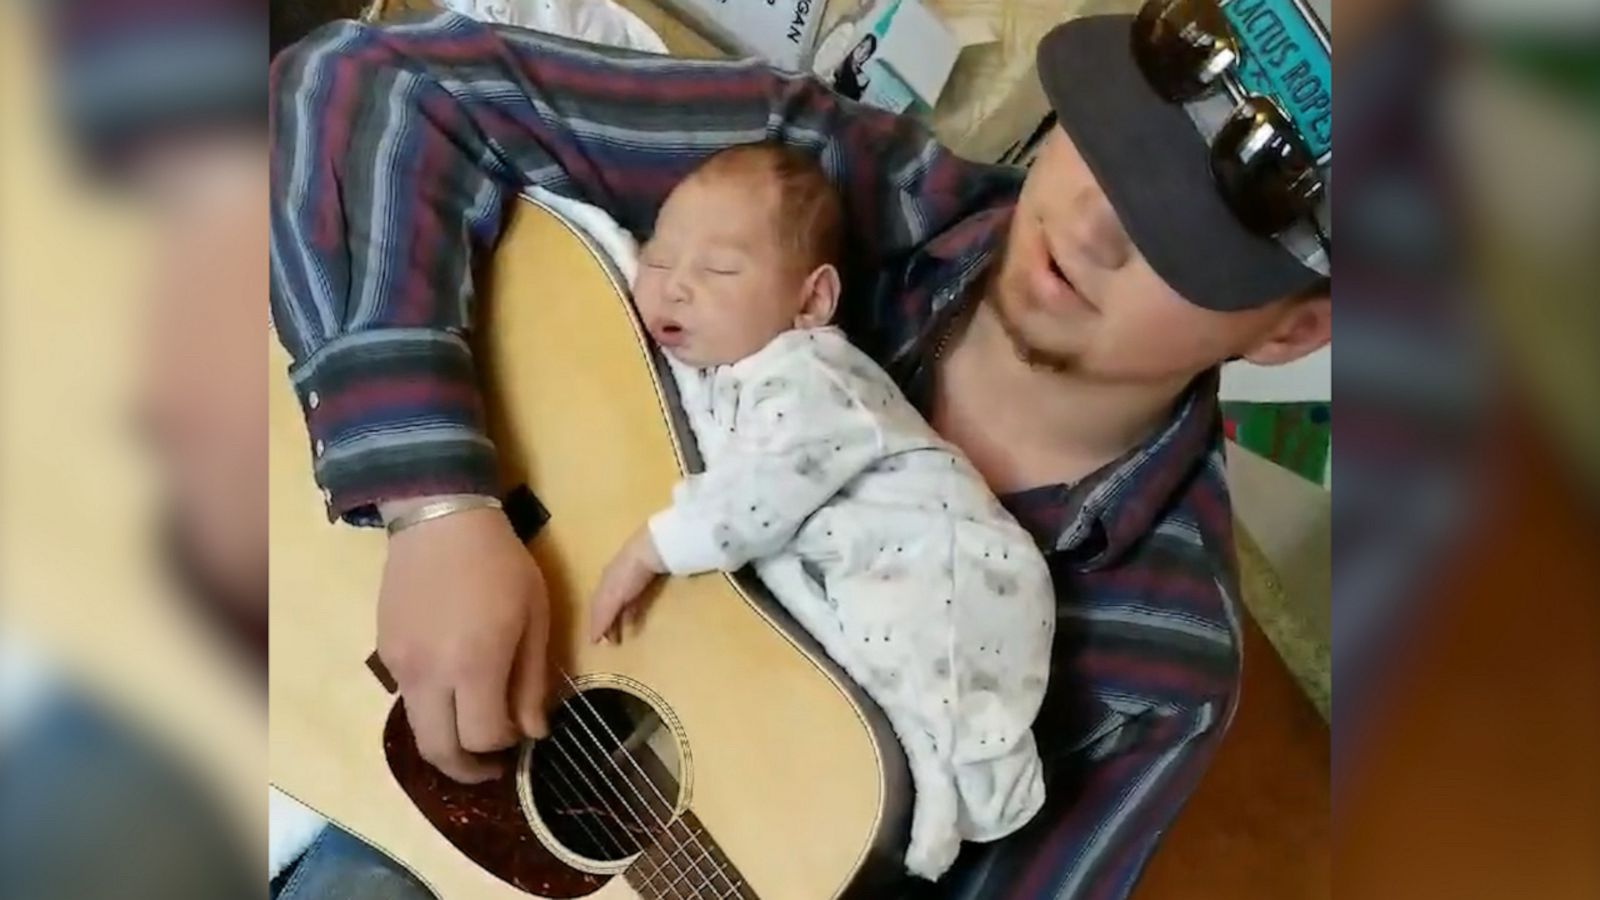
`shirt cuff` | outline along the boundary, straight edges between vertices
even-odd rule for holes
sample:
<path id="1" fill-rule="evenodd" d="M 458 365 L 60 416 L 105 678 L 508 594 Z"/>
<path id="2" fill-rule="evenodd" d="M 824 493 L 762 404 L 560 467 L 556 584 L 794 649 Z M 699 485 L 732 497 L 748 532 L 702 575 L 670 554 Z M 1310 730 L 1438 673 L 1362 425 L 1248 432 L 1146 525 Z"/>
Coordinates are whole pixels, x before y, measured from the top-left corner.
<path id="1" fill-rule="evenodd" d="M 711 529 L 687 515 L 677 506 L 660 511 L 649 519 L 648 526 L 657 551 L 668 572 L 674 575 L 691 575 L 722 568 L 726 554 L 718 547 Z"/>
<path id="2" fill-rule="evenodd" d="M 377 502 L 443 494 L 497 494 L 498 484 L 495 450 L 485 432 L 483 410 L 470 348 L 462 336 L 442 329 L 383 329 L 341 337 L 290 370 L 292 381 L 307 421 L 316 481 L 323 491 L 330 521 L 341 518 L 358 525 L 378 525 Z"/>

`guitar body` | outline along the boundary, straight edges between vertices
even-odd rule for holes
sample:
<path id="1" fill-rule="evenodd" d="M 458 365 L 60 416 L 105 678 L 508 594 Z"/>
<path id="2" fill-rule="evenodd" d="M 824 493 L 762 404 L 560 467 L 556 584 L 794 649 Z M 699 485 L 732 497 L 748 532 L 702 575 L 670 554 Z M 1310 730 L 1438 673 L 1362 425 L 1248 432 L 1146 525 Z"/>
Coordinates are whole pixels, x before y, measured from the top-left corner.
<path id="1" fill-rule="evenodd" d="M 375 609 L 385 552 L 382 530 L 330 525 L 312 471 L 301 410 L 283 374 L 289 358 L 273 340 L 271 350 L 271 780 L 276 786 L 402 863 L 445 900 L 512 900 L 525 897 L 751 897 L 810 900 L 871 891 L 878 878 L 899 872 L 910 794 L 901 753 L 879 712 L 753 584 L 718 574 L 665 581 L 642 620 L 620 645 L 591 645 L 583 638 L 584 604 L 605 563 L 628 535 L 664 504 L 693 456 L 692 438 L 672 414 L 670 380 L 656 366 L 615 271 L 586 238 L 545 207 L 520 201 L 498 249 L 479 315 L 477 352 L 505 488 L 527 485 L 550 515 L 528 544 L 549 582 L 554 735 L 524 750 L 515 777 L 471 789 L 449 783 L 416 758 L 398 701 L 366 663 L 375 646 Z"/>

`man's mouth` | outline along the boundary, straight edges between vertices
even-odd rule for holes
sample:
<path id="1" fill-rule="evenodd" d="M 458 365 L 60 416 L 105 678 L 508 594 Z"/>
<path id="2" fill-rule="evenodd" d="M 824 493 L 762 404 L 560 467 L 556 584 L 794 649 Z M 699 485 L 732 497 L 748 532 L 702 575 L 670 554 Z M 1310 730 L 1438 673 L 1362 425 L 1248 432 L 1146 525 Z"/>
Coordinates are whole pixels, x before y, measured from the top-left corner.
<path id="1" fill-rule="evenodd" d="M 1082 296 L 1046 244 L 1041 240 L 1041 264 L 1035 271 L 1033 282 L 1033 292 L 1037 301 L 1049 307 L 1062 311 L 1093 307 Z"/>
<path id="2" fill-rule="evenodd" d="M 1062 270 L 1053 255 L 1047 253 L 1047 264 L 1051 272 L 1055 277 L 1064 282 L 1070 287 L 1072 283 L 1071 281 Z"/>

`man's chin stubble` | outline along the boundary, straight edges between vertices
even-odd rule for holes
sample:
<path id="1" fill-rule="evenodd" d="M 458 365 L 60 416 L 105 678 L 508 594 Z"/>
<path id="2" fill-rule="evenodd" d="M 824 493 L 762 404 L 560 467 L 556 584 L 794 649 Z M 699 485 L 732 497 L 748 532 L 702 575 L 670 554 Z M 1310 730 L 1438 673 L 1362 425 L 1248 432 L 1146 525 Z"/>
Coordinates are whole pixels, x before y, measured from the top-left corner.
<path id="1" fill-rule="evenodd" d="M 984 302 L 991 309 L 1007 338 L 1017 359 L 1033 369 L 1054 374 L 1072 374 L 1079 367 L 1076 357 L 1044 350 L 1032 344 L 1007 310 L 1005 302 L 1000 299 L 1000 289 L 984 293 Z"/>

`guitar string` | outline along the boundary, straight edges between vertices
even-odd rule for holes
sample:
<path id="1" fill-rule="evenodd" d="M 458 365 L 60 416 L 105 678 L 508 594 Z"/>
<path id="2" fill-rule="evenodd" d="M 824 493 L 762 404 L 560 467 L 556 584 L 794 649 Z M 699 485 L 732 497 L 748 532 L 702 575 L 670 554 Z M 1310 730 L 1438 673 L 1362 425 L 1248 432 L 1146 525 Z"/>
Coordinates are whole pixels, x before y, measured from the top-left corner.
<path id="1" fill-rule="evenodd" d="M 603 803 L 606 808 L 620 823 L 622 818 L 583 772 L 580 764 L 574 760 L 557 733 L 554 737 L 557 748 L 579 772 L 580 777 Z M 649 827 L 615 787 L 612 783 L 599 773 L 599 768 L 590 757 L 589 764 L 595 768 L 597 777 L 616 794 L 644 834 L 649 836 Z M 641 886 L 649 885 L 662 892 L 660 887 L 653 884 L 654 879 L 668 875 L 659 861 L 650 860 L 652 867 L 650 871 L 641 873 Z M 648 860 L 648 846 L 640 839 L 635 850 L 629 852 L 641 860 Z M 678 870 L 678 879 L 668 883 L 668 887 L 686 874 L 674 861 L 674 869 Z M 575 737 L 574 742 L 579 744 L 579 750 L 588 758 L 588 752 Z M 657 895 L 665 898 L 666 894 L 663 892 Z"/>
<path id="2" fill-rule="evenodd" d="M 585 833 L 594 843 L 596 847 L 602 847 L 603 843 L 588 824 L 587 819 L 592 817 L 598 821 L 610 845 L 618 853 L 619 858 L 628 856 L 637 851 L 628 851 L 624 841 L 616 836 L 604 817 L 595 813 L 584 800 L 583 793 L 557 763 L 556 759 L 552 756 L 548 760 L 548 770 L 559 776 L 561 780 L 571 791 L 570 795 L 553 781 L 548 779 L 541 779 L 557 797 L 559 802 L 571 804 L 570 818 L 574 818 Z M 543 773 L 547 767 L 541 766 L 539 771 Z"/>
<path id="3" fill-rule="evenodd" d="M 561 673 L 571 688 L 584 702 L 589 708 L 591 714 L 617 745 L 618 749 L 627 756 L 634 768 L 652 789 L 670 816 L 673 806 L 655 783 L 645 772 L 635 756 L 628 751 L 620 738 L 586 695 L 578 687 L 569 674 L 561 669 Z M 682 818 L 674 818 L 672 822 L 681 826 L 700 852 L 700 859 L 693 861 L 698 871 L 700 860 L 708 862 L 724 882 L 735 897 L 739 896 L 742 880 L 733 879 L 728 876 L 726 868 L 709 853 L 706 845 L 688 824 Z M 712 888 L 719 891 L 719 899 L 728 896 L 720 894 L 721 888 Z M 708 883 L 705 887 L 714 887 Z M 578 716 L 581 724 L 582 717 Z M 670 824 L 663 827 L 670 828 Z M 705 838 L 710 839 L 708 833 Z M 597 746 L 599 741 L 595 739 Z"/>
<path id="4" fill-rule="evenodd" d="M 656 795 L 671 817 L 674 806 L 665 796 L 660 789 L 644 770 L 638 760 L 623 745 L 621 740 L 591 702 L 578 687 L 569 674 L 561 669 L 561 674 L 571 688 L 589 709 L 591 714 L 607 732 L 616 743 L 619 751 L 627 758 L 634 768 Z M 704 844 L 685 823 L 684 828 L 692 842 L 701 853 L 701 858 L 710 861 L 715 871 L 733 892 L 736 897 L 739 892 L 739 884 L 729 877 L 724 868 L 717 863 Z M 604 747 L 591 733 L 591 737 L 598 746 Z M 682 818 L 673 817 L 673 821 L 682 824 Z M 662 823 L 665 830 L 670 833 L 670 825 Z M 635 786 L 634 793 L 644 799 Z M 698 861 L 692 863 L 699 869 Z M 683 844 L 679 841 L 680 851 Z M 578 719 L 582 723 L 582 715 Z M 707 887 L 713 886 L 708 883 Z"/>
<path id="5" fill-rule="evenodd" d="M 553 755 L 540 768 L 539 772 L 552 771 L 571 789 L 571 794 L 561 788 L 553 781 L 544 780 L 560 802 L 571 804 L 575 810 L 585 806 L 581 796 L 582 792 L 558 764 Z M 628 850 L 606 823 L 605 817 L 594 815 L 607 839 L 617 853 L 619 858 L 637 854 L 641 861 L 650 861 L 645 848 L 641 847 L 637 850 Z M 641 872 L 640 880 L 636 887 L 643 888 L 647 886 L 657 891 L 656 900 L 661 900 L 666 897 L 663 888 L 653 883 L 656 878 L 664 874 L 662 867 L 654 864 L 648 872 Z M 580 827 L 598 847 L 603 843 L 588 824 L 584 812 L 568 813 L 577 820 Z M 716 900 L 725 900 L 738 894 L 719 894 Z"/>
<path id="6" fill-rule="evenodd" d="M 626 831 L 627 825 L 622 821 L 622 817 L 589 778 L 581 764 L 568 752 L 564 742 L 559 739 L 564 732 L 557 731 L 552 734 L 553 744 L 569 762 L 580 778 L 594 795 Z M 597 777 L 615 793 L 625 809 L 629 812 L 645 836 L 649 836 L 649 827 L 637 813 L 629 805 L 625 797 L 600 773 L 599 768 L 590 757 L 589 763 L 594 769 Z M 644 841 L 641 837 L 637 842 L 637 848 L 629 853 L 643 857 L 647 849 Z M 585 757 L 589 756 L 575 736 L 574 742 L 579 744 L 579 750 Z M 658 862 L 650 878 L 659 873 L 661 867 Z"/>
<path id="7" fill-rule="evenodd" d="M 745 896 L 739 889 L 746 884 L 740 879 L 730 879 L 727 874 L 728 868 L 714 858 L 708 861 L 723 875 L 724 881 L 728 883 L 731 894 L 719 894 L 716 900 L 725 900 L 730 897 L 737 898 Z M 685 822 L 684 827 L 689 833 L 691 837 L 698 841 L 702 836 L 715 847 L 715 841 L 702 824 L 700 828 L 700 834 L 696 834 L 693 827 Z"/>
<path id="8" fill-rule="evenodd" d="M 618 847 L 630 856 L 641 851 L 643 846 L 642 841 L 634 840 L 636 846 L 631 850 L 627 848 L 628 827 L 611 803 L 589 778 L 583 765 L 568 752 L 566 746 L 559 739 L 559 733 L 552 734 L 552 744 L 567 760 L 573 770 L 588 789 L 591 795 L 595 797 L 623 829 L 624 839 L 617 839 Z M 576 784 L 572 786 L 577 790 Z"/>
<path id="9" fill-rule="evenodd" d="M 626 756 L 640 776 L 649 784 L 663 804 L 671 821 L 682 821 L 672 817 L 673 804 L 669 802 L 632 755 L 623 746 L 621 741 L 591 701 L 566 672 L 561 672 L 582 705 L 588 707 L 591 714 L 611 736 L 618 750 Z M 633 780 L 624 776 L 624 782 L 661 827 L 663 836 L 671 837 L 676 848 L 665 855 L 682 874 L 682 867 L 677 864 L 679 858 L 692 867 L 701 878 L 706 878 L 706 874 L 695 860 L 690 860 L 684 852 L 685 846 L 681 837 L 673 833 L 671 822 L 662 819 L 661 815 L 650 804 Z M 610 755 L 606 745 L 590 727 L 581 714 L 578 704 L 573 704 L 574 716 L 587 734 L 594 746 L 604 754 Z M 710 855 L 691 832 L 690 837 L 700 850 L 702 858 L 709 859 Z M 708 879 L 696 891 L 711 886 Z M 612 764 L 620 772 L 621 768 L 613 759 Z M 726 880 L 726 874 L 719 872 Z"/>
<path id="10" fill-rule="evenodd" d="M 650 863 L 650 871 L 643 871 L 639 874 L 643 882 L 650 882 L 666 873 L 662 870 L 662 866 L 645 856 L 646 848 L 642 841 L 634 841 L 634 847 L 628 848 L 626 839 L 618 838 L 610 825 L 606 825 L 606 818 L 596 812 L 591 812 L 595 819 L 602 825 L 602 829 L 616 851 L 618 861 L 625 857 L 637 857 Z M 564 746 L 557 742 L 557 747 L 573 769 L 595 795 L 595 798 L 605 806 L 606 813 L 622 827 L 622 833 L 627 834 L 627 826 L 622 824 L 621 817 L 616 810 L 584 775 L 581 764 L 573 759 Z M 565 780 L 567 785 L 578 797 L 578 807 L 586 806 L 582 800 L 582 792 L 569 776 L 563 772 L 555 756 L 551 756 L 543 763 Z M 582 817 L 578 817 L 578 824 L 598 846 L 600 843 Z M 552 791 L 565 795 L 565 791 L 557 790 L 557 785 L 552 781 L 546 781 Z M 638 863 L 630 863 L 630 868 Z"/>
<path id="11" fill-rule="evenodd" d="M 612 789 L 647 835 L 650 830 L 639 814 L 622 794 L 621 790 L 601 772 L 602 766 L 593 763 L 593 759 L 588 749 L 578 737 L 576 732 L 572 732 L 574 740 L 586 757 L 590 757 L 591 761 L 600 780 Z M 662 820 L 659 813 L 649 807 L 648 801 L 629 780 L 628 785 L 635 795 L 645 806 L 651 816 L 661 828 L 660 833 L 671 836 L 671 826 Z M 573 716 L 588 734 L 595 747 L 601 752 L 602 756 L 608 755 L 606 747 L 591 730 L 574 703 L 573 708 Z M 663 855 L 663 862 L 670 862 L 679 875 L 668 886 L 675 884 L 687 875 L 679 861 L 680 857 L 669 853 Z M 563 671 L 563 675 L 572 684 L 577 697 L 582 697 L 582 692 L 576 690 L 576 684 Z M 612 767 L 620 772 L 620 768 L 612 758 Z M 584 697 L 584 704 L 592 706 L 588 698 Z M 674 841 L 681 849 L 681 842 L 674 837 Z M 657 868 L 659 872 L 664 866 L 658 864 Z M 695 872 L 703 878 L 704 872 Z"/>
<path id="12" fill-rule="evenodd" d="M 597 778 L 615 794 L 625 810 L 627 810 L 645 835 L 649 836 L 650 830 L 643 818 L 611 780 L 603 773 L 603 765 L 596 762 L 592 755 L 575 732 L 570 732 L 573 735 L 573 743 L 581 754 L 587 758 Z M 582 769 L 566 750 L 565 746 L 560 738 L 569 732 L 557 731 L 552 736 L 558 749 L 578 768 L 578 773 L 583 780 L 615 816 L 615 811 L 589 779 Z M 671 862 L 681 878 L 685 873 L 675 857 L 668 855 L 663 858 L 663 862 Z M 665 834 L 671 830 L 652 809 L 650 813 Z M 574 718 L 583 726 L 585 731 L 589 731 L 587 724 L 574 708 Z M 590 737 L 601 752 L 605 754 L 605 748 L 590 731 Z M 643 802 L 645 798 L 634 788 L 635 795 Z M 641 839 L 640 846 L 641 855 L 647 851 Z M 616 764 L 612 760 L 612 768 L 618 768 Z M 658 872 L 662 867 L 658 862 L 657 866 Z"/>
<path id="13" fill-rule="evenodd" d="M 703 896 L 700 892 L 703 888 L 710 887 L 710 889 L 718 891 L 713 900 L 726 900 L 731 897 L 736 898 L 740 897 L 736 883 L 729 881 L 729 889 L 734 893 L 720 893 L 723 889 L 706 884 L 702 884 L 700 888 L 695 888 L 697 896 Z M 728 881 L 726 874 L 726 870 L 713 860 L 711 860 L 712 866 L 716 868 L 717 873 L 723 875 L 724 881 Z M 676 885 L 676 879 L 667 886 Z M 692 829 L 690 835 L 693 836 Z"/>
<path id="14" fill-rule="evenodd" d="M 585 820 L 585 811 L 569 814 L 578 821 L 579 826 L 594 844 L 595 847 L 603 850 L 605 844 L 609 843 L 617 854 L 616 859 L 621 860 L 633 854 L 618 841 L 608 826 L 601 829 L 608 839 L 603 843 Z M 564 791 L 557 788 L 553 782 L 546 782 L 559 802 L 573 804 L 575 809 L 581 809 L 583 805 L 581 798 L 574 800 Z M 554 764 L 553 757 L 550 761 L 553 768 Z M 597 819 L 602 818 L 596 814 Z"/>
<path id="15" fill-rule="evenodd" d="M 628 831 L 616 810 L 597 788 L 593 786 L 583 772 L 582 765 L 575 760 L 558 740 L 555 745 L 602 805 L 610 816 L 622 827 L 625 835 Z M 646 847 L 642 841 L 634 841 L 635 845 L 631 850 L 626 846 L 627 841 L 617 837 L 615 833 L 605 822 L 605 817 L 594 815 L 600 821 L 608 837 L 619 854 L 618 859 L 630 856 L 645 858 Z M 582 792 L 560 768 L 555 757 L 551 756 L 547 761 L 550 768 L 558 773 L 573 791 L 580 796 L 580 806 Z M 644 881 L 649 881 L 663 874 L 660 865 L 652 862 L 652 869 L 642 876 Z M 546 781 L 553 789 L 555 783 Z M 585 831 L 590 830 L 584 825 Z M 580 825 L 584 824 L 580 818 Z"/>
<path id="16" fill-rule="evenodd" d="M 681 819 L 673 818 L 671 822 L 664 821 L 634 784 L 624 774 L 624 779 L 636 798 L 644 805 L 661 829 L 661 833 L 672 836 L 677 849 L 663 854 L 662 861 L 672 863 L 679 874 L 665 885 L 665 889 L 674 889 L 688 874 L 679 863 L 680 859 L 690 865 L 695 874 L 705 879 L 708 875 L 698 863 L 702 860 L 711 864 L 714 875 L 721 877 L 731 893 L 724 894 L 707 879 L 698 887 L 690 885 L 699 897 L 703 888 L 716 889 L 718 900 L 729 897 L 738 897 L 741 882 L 729 878 L 726 869 L 712 857 L 698 835 Z M 617 751 L 623 753 L 642 778 L 646 781 L 671 815 L 672 805 L 589 699 L 567 672 L 557 667 L 573 691 L 616 744 Z M 585 773 L 583 766 L 568 752 L 558 731 L 552 735 L 554 744 L 595 797 L 620 824 L 621 816 Z M 616 786 L 604 776 L 583 743 L 574 732 L 573 742 L 594 768 L 596 776 L 609 787 L 647 836 L 650 829 Z M 685 846 L 681 838 L 672 834 L 671 824 L 679 824 L 700 853 L 698 860 L 690 860 L 684 852 Z M 664 866 L 655 862 L 652 871 L 641 874 L 639 887 L 649 886 L 661 891 L 662 887 L 652 883 L 664 873 Z M 575 706 L 573 714 L 598 750 L 609 756 L 604 744 L 588 725 Z M 595 816 L 605 828 L 607 835 L 620 853 L 626 854 L 630 852 L 599 816 Z M 559 767 L 552 765 L 552 769 L 578 794 L 583 793 Z M 598 846 L 599 841 L 580 814 L 578 823 Z M 643 860 L 649 859 L 647 848 L 641 840 L 635 853 Z M 621 767 L 612 759 L 612 766 L 620 773 Z M 554 782 L 547 781 L 551 788 L 555 790 Z"/>
<path id="17" fill-rule="evenodd" d="M 560 790 L 560 786 L 555 785 L 555 781 L 545 781 L 552 791 L 560 795 L 560 801 L 573 803 L 574 809 L 584 806 L 582 799 L 582 792 L 570 777 L 563 771 L 554 756 L 550 756 L 547 762 L 550 772 L 556 772 L 571 790 L 571 794 L 566 793 L 566 791 Z M 636 854 L 643 860 L 654 863 L 646 854 L 645 847 L 641 846 L 634 850 L 630 850 L 623 846 L 624 842 L 621 841 L 606 823 L 606 819 L 597 815 L 593 816 L 602 826 L 603 833 L 621 858 Z M 652 883 L 664 873 L 661 865 L 654 865 L 648 873 L 640 873 L 640 883 L 638 887 L 649 886 L 659 890 L 659 887 Z M 591 829 L 583 814 L 574 814 L 573 818 L 578 818 L 578 825 L 589 837 L 590 841 L 594 841 L 596 846 L 602 842 Z M 562 746 L 558 746 L 564 757 L 576 767 L 576 763 Z M 738 891 L 733 894 L 717 894 L 717 900 L 725 900 L 729 897 L 738 897 Z M 616 810 L 611 809 L 610 804 L 603 798 L 598 798 L 606 807 L 611 815 L 616 815 Z M 716 860 L 709 860 L 712 865 L 722 868 Z M 685 826 L 693 835 L 693 831 L 685 822 Z M 547 767 L 541 767 L 542 773 Z M 594 786 L 590 785 L 590 790 L 594 790 Z M 582 772 L 579 772 L 579 777 L 582 777 Z"/>
<path id="18" fill-rule="evenodd" d="M 674 866 L 678 873 L 676 877 L 672 877 L 667 881 L 657 885 L 656 879 L 660 877 L 670 877 L 663 866 L 648 856 L 649 846 L 655 846 L 654 844 L 647 846 L 641 841 L 638 850 L 634 852 L 640 861 L 650 861 L 653 867 L 648 871 L 639 871 L 640 878 L 636 886 L 641 889 L 648 887 L 655 891 L 657 898 L 669 898 L 668 891 L 672 891 L 678 898 L 683 896 L 677 892 L 676 886 L 689 874 L 672 860 L 668 857 L 663 857 L 663 861 L 673 861 Z M 648 834 L 648 827 L 631 807 L 628 811 L 633 814 L 635 821 L 639 822 L 641 828 Z M 613 785 L 597 772 L 597 776 L 617 793 L 620 799 L 621 795 Z M 558 747 L 564 755 L 571 759 L 564 746 L 560 745 L 558 737 Z M 607 808 L 615 816 L 615 810 L 611 808 L 610 803 L 602 798 Z M 580 775 L 587 784 L 588 780 L 580 771 Z M 586 749 L 584 755 L 588 755 Z M 595 790 L 591 784 L 591 790 Z M 627 806 L 626 800 L 623 806 Z"/>
<path id="19" fill-rule="evenodd" d="M 671 890 L 688 874 L 679 863 L 680 858 L 691 866 L 695 874 L 705 879 L 707 874 L 700 865 L 700 861 L 709 862 L 713 870 L 712 874 L 721 877 L 731 893 L 723 894 L 722 889 L 711 884 L 709 879 L 699 887 L 690 886 L 699 895 L 702 888 L 710 888 L 717 891 L 717 898 L 738 897 L 742 881 L 731 879 L 726 870 L 708 851 L 698 835 L 682 819 L 674 818 L 669 822 L 664 821 L 630 779 L 624 775 L 624 779 L 635 796 L 647 809 L 665 834 L 672 836 L 678 849 L 662 855 L 663 861 L 672 863 L 679 874 L 665 885 Z M 657 797 L 670 812 L 672 805 L 621 740 L 592 702 L 578 687 L 569 674 L 557 667 L 574 692 L 615 743 L 618 751 L 624 754 L 637 772 L 651 787 Z M 552 735 L 556 747 L 568 761 L 572 768 L 611 815 L 621 824 L 621 817 L 599 789 L 590 781 L 582 766 L 568 751 L 560 738 L 562 731 Z M 648 834 L 649 828 L 619 789 L 601 772 L 601 768 L 574 732 L 573 743 L 594 767 L 596 776 L 609 787 L 644 832 Z M 685 846 L 680 837 L 671 834 L 671 824 L 679 824 L 700 853 L 699 860 L 691 860 L 684 854 Z M 604 742 L 590 728 L 581 713 L 574 705 L 573 716 L 583 728 L 597 749 L 609 756 Z M 653 881 L 664 873 L 664 867 L 657 862 L 651 872 L 641 874 L 641 887 L 648 885 L 660 889 Z M 607 834 L 622 853 L 629 853 L 608 827 Z M 556 767 L 552 766 L 575 792 L 581 794 L 576 785 Z M 637 854 L 643 859 L 648 859 L 647 849 L 641 840 Z M 612 766 L 620 772 L 621 767 L 612 759 Z M 580 817 L 580 825 L 590 831 Z M 596 839 L 591 830 L 590 839 Z"/>

